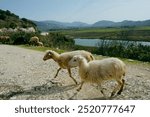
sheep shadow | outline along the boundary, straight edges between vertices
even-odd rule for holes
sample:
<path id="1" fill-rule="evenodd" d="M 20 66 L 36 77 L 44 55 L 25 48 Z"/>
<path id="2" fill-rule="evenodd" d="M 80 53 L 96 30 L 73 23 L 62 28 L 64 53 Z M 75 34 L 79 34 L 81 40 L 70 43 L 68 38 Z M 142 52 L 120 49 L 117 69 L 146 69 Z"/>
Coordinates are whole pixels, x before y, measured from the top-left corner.
<path id="1" fill-rule="evenodd" d="M 47 83 L 40 86 L 36 86 L 31 88 L 32 89 L 26 90 L 24 91 L 23 95 L 40 95 L 38 94 L 42 95 L 40 94 L 45 95 L 50 95 L 60 93 L 65 92 L 69 90 L 72 90 L 77 86 L 72 84 L 71 85 L 63 86 L 59 83 L 51 82 L 51 84 Z"/>
<path id="2" fill-rule="evenodd" d="M 21 86 L 13 84 L 7 84 L 3 83 L 5 84 L 0 84 L 0 100 L 8 100 L 12 97 L 16 95 L 20 95 L 20 94 L 24 93 L 23 88 Z"/>
<path id="3" fill-rule="evenodd" d="M 53 83 L 52 85 L 46 84 L 39 86 L 32 87 L 30 90 L 26 90 L 25 93 L 38 94 L 39 94 L 39 93 L 44 95 L 45 93 L 45 95 L 50 94 L 55 94 L 64 92 L 70 90 L 74 89 L 76 86 L 76 85 L 71 84 L 73 85 L 62 86 L 62 85 L 58 83 L 59 84 L 55 83 L 57 84 Z"/>
<path id="4" fill-rule="evenodd" d="M 0 99 L 4 100 L 8 100 L 12 98 L 13 97 L 19 96 L 23 96 L 27 95 L 30 96 L 26 99 L 29 99 L 33 96 L 46 95 L 50 95 L 64 92 L 69 90 L 73 90 L 77 85 L 73 84 L 65 86 L 62 86 L 61 83 L 57 82 L 50 81 L 46 83 L 39 86 L 30 87 L 32 88 L 26 90 L 24 89 L 20 86 L 18 86 L 22 88 L 21 89 L 17 91 L 17 90 L 10 91 L 4 94 L 0 94 Z"/>
<path id="5" fill-rule="evenodd" d="M 35 99 L 39 98 L 38 97 L 38 96 L 43 95 L 51 95 L 61 93 L 68 91 L 70 91 L 72 92 L 68 95 L 67 100 L 75 100 L 79 99 L 77 97 L 79 92 L 75 89 L 79 84 L 78 85 L 72 84 L 63 86 L 61 83 L 52 81 L 51 79 L 49 82 L 47 82 L 44 84 L 37 86 L 31 87 L 31 88 L 26 90 L 24 89 L 20 86 L 14 85 L 15 86 L 10 85 L 9 88 L 11 88 L 11 90 L 5 93 L 0 95 L 0 99 L 6 100 L 13 99 L 13 97 L 22 96 L 29 96 L 25 99 L 33 99 L 33 97 L 37 97 Z M 113 97 L 105 97 L 101 96 L 103 97 L 94 98 L 94 97 L 82 99 L 83 100 L 110 100 L 115 99 L 115 98 L 117 95 Z M 4 86 L 2 87 L 9 87 L 6 85 Z M 14 87 L 13 91 L 12 88 L 12 87 Z"/>

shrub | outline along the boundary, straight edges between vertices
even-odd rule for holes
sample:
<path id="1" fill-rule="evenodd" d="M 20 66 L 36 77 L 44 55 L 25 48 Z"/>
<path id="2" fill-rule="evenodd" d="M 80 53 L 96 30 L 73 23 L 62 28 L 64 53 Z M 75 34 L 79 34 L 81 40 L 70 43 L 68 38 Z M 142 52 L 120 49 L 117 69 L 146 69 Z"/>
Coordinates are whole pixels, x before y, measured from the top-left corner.
<path id="1" fill-rule="evenodd" d="M 28 33 L 19 31 L 17 32 L 9 33 L 10 39 L 9 43 L 7 44 L 12 44 L 16 45 L 23 44 L 29 44 L 29 41 L 31 37 L 35 35 L 35 33 Z"/>
<path id="2" fill-rule="evenodd" d="M 67 37 L 62 34 L 56 33 L 50 33 L 46 36 L 41 37 L 42 41 L 44 45 L 44 46 L 48 47 L 52 47 L 64 49 L 72 48 L 73 47 L 75 42 L 74 41 L 72 38 Z"/>
<path id="3" fill-rule="evenodd" d="M 124 41 L 126 42 L 119 41 L 121 42 L 117 41 L 109 41 L 103 40 L 102 43 L 100 43 L 99 42 L 98 47 L 94 52 L 94 53 L 103 55 L 108 56 L 120 57 L 134 59 L 144 61 L 150 61 L 150 46 L 143 45 L 136 42 L 128 42 Z"/>

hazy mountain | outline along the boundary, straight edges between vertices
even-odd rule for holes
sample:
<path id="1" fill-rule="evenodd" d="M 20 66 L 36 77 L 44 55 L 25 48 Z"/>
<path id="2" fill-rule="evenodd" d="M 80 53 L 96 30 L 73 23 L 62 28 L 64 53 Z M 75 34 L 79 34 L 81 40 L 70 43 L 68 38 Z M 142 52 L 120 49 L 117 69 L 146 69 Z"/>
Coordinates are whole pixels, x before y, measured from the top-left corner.
<path id="1" fill-rule="evenodd" d="M 150 26 L 150 20 L 140 21 L 135 21 L 125 20 L 121 22 L 116 22 L 104 20 L 100 21 L 99 21 L 93 24 L 92 27 L 117 27 L 130 26 L 128 27 L 133 26 Z"/>
<path id="2" fill-rule="evenodd" d="M 102 20 L 103 21 L 99 21 L 93 24 L 92 27 L 107 27 L 112 26 L 116 23 L 112 21 Z"/>
<path id="3" fill-rule="evenodd" d="M 70 22 L 72 23 L 66 22 L 61 22 L 49 20 L 45 21 L 32 21 L 28 19 L 24 18 L 20 18 L 20 17 L 13 13 L 12 13 L 8 10 L 5 11 L 0 9 L 0 28 L 5 28 L 3 27 L 9 28 L 24 27 L 22 28 L 32 27 L 36 28 L 36 26 L 37 26 L 39 30 L 43 31 L 47 31 L 51 29 L 61 29 L 78 28 L 95 27 L 114 27 L 135 26 L 150 26 L 150 20 L 140 21 L 135 21 L 125 20 L 121 22 L 116 22 L 104 20 L 96 22 L 92 24 L 89 24 L 81 22 Z"/>
<path id="4" fill-rule="evenodd" d="M 35 21 L 33 22 L 37 25 L 38 29 L 42 30 L 43 31 L 47 31 L 51 29 L 58 29 L 65 28 L 60 22 L 54 21 Z"/>
<path id="5" fill-rule="evenodd" d="M 150 26 L 150 20 L 140 21 L 135 21 L 125 20 L 121 22 L 116 22 L 104 20 L 100 21 L 99 21 L 93 24 L 89 24 L 81 22 L 75 22 L 69 23 L 65 22 L 51 21 L 34 21 L 34 22 L 40 30 L 45 31 L 47 31 L 51 29 L 61 29 L 74 28 L 78 28 L 93 27 L 119 27 L 130 26 L 128 27 L 133 26 Z"/>
<path id="6" fill-rule="evenodd" d="M 86 23 L 80 22 L 74 22 L 70 23 L 72 27 L 87 27 L 91 25 Z"/>
<path id="7" fill-rule="evenodd" d="M 51 21 L 34 21 L 34 22 L 40 30 L 45 31 L 52 29 L 64 29 L 71 28 L 82 27 L 86 27 L 91 25 L 85 23 L 79 22 L 75 22 L 69 23 L 65 22 Z"/>

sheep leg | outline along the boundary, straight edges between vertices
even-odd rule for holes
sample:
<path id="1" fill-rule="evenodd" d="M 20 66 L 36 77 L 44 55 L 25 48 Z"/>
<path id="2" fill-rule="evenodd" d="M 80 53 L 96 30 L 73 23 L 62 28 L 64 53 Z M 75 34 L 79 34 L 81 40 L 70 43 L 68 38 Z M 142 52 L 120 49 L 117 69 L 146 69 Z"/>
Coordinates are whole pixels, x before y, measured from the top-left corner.
<path id="1" fill-rule="evenodd" d="M 119 88 L 119 91 L 122 89 L 120 88 L 124 86 L 122 86 L 123 84 L 122 80 L 117 80 L 118 85 L 117 85 L 111 94 L 111 97 L 113 97 Z"/>
<path id="2" fill-rule="evenodd" d="M 71 73 L 71 69 L 69 67 L 68 70 L 69 75 L 75 83 L 77 86 L 77 81 L 72 77 Z"/>
<path id="3" fill-rule="evenodd" d="M 61 69 L 60 67 L 57 71 L 57 72 L 54 78 L 56 78 L 58 74 Z"/>
<path id="4" fill-rule="evenodd" d="M 81 84 L 77 90 L 79 92 L 81 90 L 84 83 L 84 81 L 82 81 Z"/>
<path id="5" fill-rule="evenodd" d="M 117 94 L 119 94 L 120 95 L 123 90 L 124 85 L 125 81 L 126 80 L 122 79 L 122 84 L 120 88 L 120 89 Z"/>
<path id="6" fill-rule="evenodd" d="M 99 91 L 100 90 L 104 97 L 107 97 L 105 95 L 102 87 L 100 83 L 98 86 Z"/>

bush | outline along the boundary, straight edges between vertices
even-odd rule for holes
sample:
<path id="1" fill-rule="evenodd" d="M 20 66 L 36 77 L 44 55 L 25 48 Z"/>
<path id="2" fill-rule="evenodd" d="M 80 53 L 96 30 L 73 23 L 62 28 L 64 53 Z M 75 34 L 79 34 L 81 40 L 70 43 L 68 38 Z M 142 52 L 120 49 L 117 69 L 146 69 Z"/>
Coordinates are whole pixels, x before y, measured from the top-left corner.
<path id="1" fill-rule="evenodd" d="M 93 53 L 99 54 L 107 56 L 111 56 L 118 57 L 127 58 L 143 61 L 148 61 L 149 63 L 150 59 L 150 46 L 143 45 L 136 42 L 128 42 L 124 41 L 126 42 L 119 41 L 121 42 L 117 41 L 109 41 L 103 40 L 102 42 L 98 44 L 98 47 Z"/>
<path id="2" fill-rule="evenodd" d="M 41 37 L 41 41 L 43 42 L 44 46 L 48 47 L 52 47 L 64 49 L 68 49 L 73 47 L 75 42 L 74 41 L 74 40 L 61 34 L 57 33 L 50 33 L 46 36 Z"/>
<path id="3" fill-rule="evenodd" d="M 29 44 L 29 41 L 31 37 L 35 35 L 35 33 L 29 33 L 18 31 L 20 32 L 17 32 L 9 33 L 10 40 L 9 40 L 8 44 L 12 44 L 16 45 L 23 44 Z"/>

